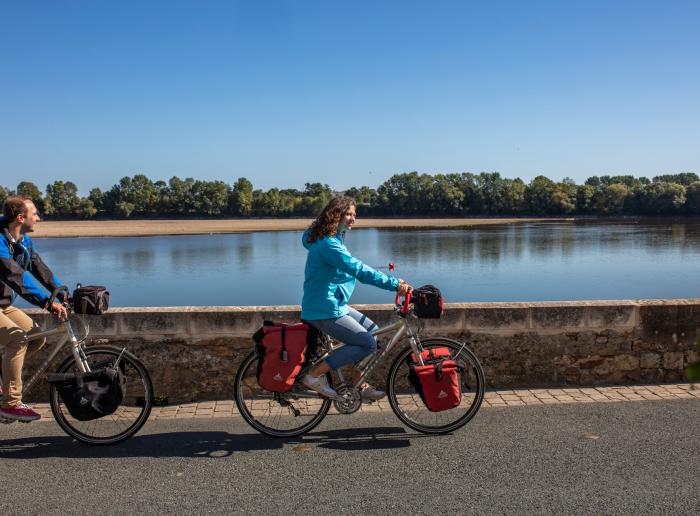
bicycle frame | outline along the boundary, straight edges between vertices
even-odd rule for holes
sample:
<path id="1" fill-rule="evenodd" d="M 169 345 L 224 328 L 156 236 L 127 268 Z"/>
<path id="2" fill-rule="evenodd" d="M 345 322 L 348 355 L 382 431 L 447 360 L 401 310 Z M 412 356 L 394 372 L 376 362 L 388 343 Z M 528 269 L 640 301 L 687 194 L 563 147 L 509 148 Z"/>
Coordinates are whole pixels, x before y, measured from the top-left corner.
<path id="1" fill-rule="evenodd" d="M 363 383 L 365 379 L 407 333 L 409 337 L 409 344 L 417 358 L 420 365 L 424 365 L 418 348 L 417 335 L 410 326 L 408 319 L 413 316 L 412 311 L 409 311 L 396 321 L 385 326 L 376 329 L 371 332 L 374 337 L 392 332 L 395 332 L 384 349 L 379 353 L 375 353 L 362 361 L 368 361 L 357 369 L 362 373 L 353 385 L 354 388 L 358 388 Z M 333 349 L 323 354 L 317 362 L 323 360 L 333 351 L 338 347 L 334 347 Z M 342 373 L 339 369 L 336 373 L 341 383 L 345 382 Z"/>
<path id="2" fill-rule="evenodd" d="M 76 363 L 81 372 L 89 372 L 90 370 L 82 345 L 77 339 L 70 322 L 67 320 L 62 322 L 60 326 L 43 332 L 29 334 L 27 338 L 29 342 L 56 335 L 64 334 L 64 338 L 59 341 L 50 352 L 48 356 L 37 369 L 30 379 L 24 385 L 23 389 L 26 393 L 39 379 L 46 371 L 53 360 L 64 347 L 69 344 Z"/>

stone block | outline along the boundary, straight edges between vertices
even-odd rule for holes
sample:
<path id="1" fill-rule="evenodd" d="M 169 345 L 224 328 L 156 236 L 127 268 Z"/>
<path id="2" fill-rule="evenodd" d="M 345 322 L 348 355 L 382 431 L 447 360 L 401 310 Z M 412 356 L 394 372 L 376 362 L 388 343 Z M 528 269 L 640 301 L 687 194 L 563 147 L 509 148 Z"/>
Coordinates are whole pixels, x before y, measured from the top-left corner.
<path id="1" fill-rule="evenodd" d="M 524 307 L 520 308 L 469 308 L 465 310 L 461 310 L 464 315 L 464 323 L 467 328 L 477 331 L 486 329 L 509 330 L 521 331 L 527 329 L 528 321 L 528 309 Z"/>
<path id="2" fill-rule="evenodd" d="M 684 352 L 667 352 L 663 354 L 663 368 L 667 370 L 678 370 L 683 369 L 684 365 Z"/>
<path id="3" fill-rule="evenodd" d="M 633 328 L 635 323 L 635 313 L 638 308 L 634 305 L 629 305 L 607 306 L 608 305 L 594 306 L 589 306 L 586 308 L 587 316 L 587 326 L 594 328 Z"/>
<path id="4" fill-rule="evenodd" d="M 639 325 L 642 337 L 647 340 L 657 341 L 662 338 L 667 338 L 677 331 L 678 306 L 674 304 L 656 303 L 642 304 L 639 308 Z"/>
<path id="5" fill-rule="evenodd" d="M 600 366 L 605 363 L 607 363 L 605 359 L 599 356 L 594 356 L 592 357 L 588 357 L 577 361 L 576 366 L 581 369 L 592 369 Z"/>
<path id="6" fill-rule="evenodd" d="M 94 316 L 89 315 L 83 316 L 83 320 L 89 325 L 91 337 L 99 337 L 116 336 L 118 333 L 118 328 L 117 317 L 109 313 L 100 316 L 92 315 Z M 78 332 L 80 331 L 80 324 L 79 322 L 74 325 Z"/>
<path id="7" fill-rule="evenodd" d="M 643 369 L 656 369 L 660 367 L 661 361 L 660 356 L 656 353 L 643 353 L 640 358 L 640 367 Z"/>
<path id="8" fill-rule="evenodd" d="M 619 355 L 614 358 L 614 364 L 616 368 L 622 371 L 631 371 L 639 369 L 640 365 L 640 360 L 638 357 L 631 355 Z"/>
<path id="9" fill-rule="evenodd" d="M 141 310 L 137 311 L 119 313 L 113 316 L 118 322 L 119 336 L 138 336 L 144 338 L 156 339 L 162 336 L 171 335 L 178 335 L 184 337 L 189 336 L 188 322 L 189 320 L 188 314 L 184 314 L 176 311 L 152 311 Z"/>
<path id="10" fill-rule="evenodd" d="M 561 306 L 534 306 L 530 308 L 532 324 L 532 329 L 547 329 L 562 330 L 574 328 L 581 328 L 585 326 L 585 306 L 569 306 L 563 305 Z"/>
<path id="11" fill-rule="evenodd" d="M 603 363 L 593 369 L 593 373 L 598 376 L 606 377 L 613 372 L 613 365 L 612 360 L 605 360 Z"/>
<path id="12" fill-rule="evenodd" d="M 249 311 L 228 311 L 213 311 L 193 312 L 186 315 L 190 320 L 190 327 L 192 334 L 195 338 L 200 335 L 227 335 L 233 337 L 251 336 L 262 326 L 264 318 L 260 314 Z M 279 320 L 282 316 L 274 319 Z"/>

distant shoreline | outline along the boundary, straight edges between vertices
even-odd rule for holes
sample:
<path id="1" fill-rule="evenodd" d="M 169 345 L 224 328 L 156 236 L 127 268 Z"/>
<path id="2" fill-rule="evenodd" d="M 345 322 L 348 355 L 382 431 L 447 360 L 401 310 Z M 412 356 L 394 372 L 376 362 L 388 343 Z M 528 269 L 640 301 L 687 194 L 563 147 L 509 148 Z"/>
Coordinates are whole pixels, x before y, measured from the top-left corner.
<path id="1" fill-rule="evenodd" d="M 178 220 L 172 219 L 61 221 L 42 221 L 38 223 L 36 232 L 32 233 L 32 237 L 40 238 L 95 237 L 128 237 L 242 233 L 269 231 L 286 231 L 301 230 L 307 228 L 312 219 L 301 218 L 281 219 L 200 219 Z M 355 228 L 450 228 L 537 222 L 571 221 L 576 219 L 570 218 L 527 218 L 402 218 L 392 219 L 362 218 L 357 221 Z"/>

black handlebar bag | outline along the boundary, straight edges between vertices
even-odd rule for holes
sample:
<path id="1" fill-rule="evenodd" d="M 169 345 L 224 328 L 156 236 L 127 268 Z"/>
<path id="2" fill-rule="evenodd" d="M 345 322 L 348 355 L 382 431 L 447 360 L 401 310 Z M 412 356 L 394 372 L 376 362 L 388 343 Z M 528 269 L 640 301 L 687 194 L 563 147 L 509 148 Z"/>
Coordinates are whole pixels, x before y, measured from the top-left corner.
<path id="1" fill-rule="evenodd" d="M 80 421 L 89 421 L 109 415 L 115 412 L 123 400 L 126 393 L 126 379 L 121 368 L 105 367 L 86 373 L 79 372 L 75 373 L 53 374 L 48 376 L 49 383 L 55 386 L 64 404 L 73 418 Z"/>
<path id="2" fill-rule="evenodd" d="M 73 291 L 73 309 L 75 313 L 90 315 L 103 315 L 108 309 L 110 292 L 103 286 L 80 286 Z"/>
<path id="3" fill-rule="evenodd" d="M 439 289 L 432 285 L 424 285 L 411 291 L 411 301 L 414 305 L 414 313 L 420 318 L 440 318 L 443 312 L 444 307 L 444 303 L 442 295 Z"/>

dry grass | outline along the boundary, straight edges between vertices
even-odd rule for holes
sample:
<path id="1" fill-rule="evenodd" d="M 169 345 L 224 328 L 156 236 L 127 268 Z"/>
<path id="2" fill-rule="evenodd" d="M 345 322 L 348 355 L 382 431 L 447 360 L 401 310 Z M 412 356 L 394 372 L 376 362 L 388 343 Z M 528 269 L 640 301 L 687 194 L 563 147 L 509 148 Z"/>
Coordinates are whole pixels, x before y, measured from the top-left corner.
<path id="1" fill-rule="evenodd" d="M 31 236 L 40 237 L 99 237 L 209 234 L 240 233 L 260 231 L 304 230 L 310 223 L 312 219 L 236 219 L 202 220 L 162 220 L 148 219 L 142 220 L 77 221 L 42 221 L 37 226 L 37 231 Z M 503 218 L 485 219 L 452 218 L 448 219 L 358 219 L 355 228 L 432 228 L 463 227 L 506 224 L 529 222 L 572 220 L 572 219 L 524 218 Z"/>

